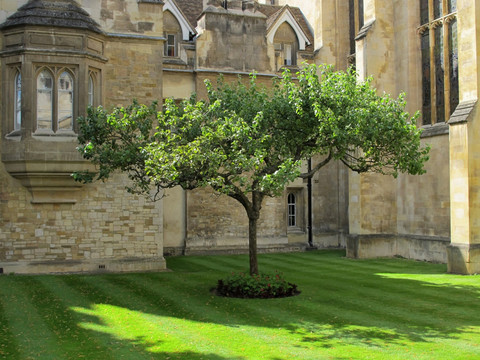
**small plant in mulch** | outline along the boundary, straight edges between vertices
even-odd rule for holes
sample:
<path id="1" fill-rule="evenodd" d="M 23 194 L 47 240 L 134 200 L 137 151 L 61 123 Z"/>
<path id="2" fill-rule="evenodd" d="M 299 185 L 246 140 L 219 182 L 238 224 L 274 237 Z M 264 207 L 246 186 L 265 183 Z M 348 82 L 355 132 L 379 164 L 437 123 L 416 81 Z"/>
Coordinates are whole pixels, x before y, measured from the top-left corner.
<path id="1" fill-rule="evenodd" d="M 277 272 L 271 274 L 265 273 L 251 276 L 248 274 L 240 272 L 241 273 L 233 273 L 229 276 L 223 279 L 218 280 L 216 289 L 216 294 L 221 296 L 241 298 L 277 298 L 298 295 L 300 292 L 295 284 L 286 281 L 281 273 Z"/>

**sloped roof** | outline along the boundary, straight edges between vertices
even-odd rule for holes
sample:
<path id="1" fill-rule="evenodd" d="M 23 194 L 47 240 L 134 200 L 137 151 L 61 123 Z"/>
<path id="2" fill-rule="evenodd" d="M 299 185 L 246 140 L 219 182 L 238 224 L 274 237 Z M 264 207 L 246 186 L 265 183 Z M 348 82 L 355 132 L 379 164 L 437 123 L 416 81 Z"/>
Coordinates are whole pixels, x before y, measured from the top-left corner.
<path id="1" fill-rule="evenodd" d="M 258 11 L 267 16 L 267 29 L 269 29 L 283 12 L 288 9 L 299 25 L 300 27 L 307 37 L 310 43 L 313 44 L 314 38 L 307 21 L 300 8 L 288 6 L 289 5 L 282 6 L 263 4 L 256 4 Z M 190 23 L 194 29 L 197 25 L 197 21 L 203 11 L 203 0 L 174 0 L 178 7 Z"/>
<path id="2" fill-rule="evenodd" d="M 307 21 L 305 17 L 300 8 L 296 7 L 292 7 L 288 5 L 283 6 L 265 5 L 259 5 L 259 11 L 266 15 L 268 17 L 267 22 L 267 29 L 270 29 L 275 22 L 283 13 L 285 11 L 289 10 L 292 15 L 308 39 L 311 45 L 314 41 L 314 37 L 311 31 Z"/>
<path id="3" fill-rule="evenodd" d="M 203 11 L 203 0 L 174 0 L 174 1 L 179 9 L 183 14 L 188 21 L 192 26 L 194 28 L 196 28 L 198 19 Z"/>
<path id="4" fill-rule="evenodd" d="M 0 29 L 5 29 L 11 27 L 25 25 L 35 25 L 87 29 L 98 33 L 102 33 L 100 27 L 90 16 L 87 12 L 80 7 L 76 1 L 72 0 L 30 0 L 28 3 L 22 6 L 2 24 L 0 24 Z"/>

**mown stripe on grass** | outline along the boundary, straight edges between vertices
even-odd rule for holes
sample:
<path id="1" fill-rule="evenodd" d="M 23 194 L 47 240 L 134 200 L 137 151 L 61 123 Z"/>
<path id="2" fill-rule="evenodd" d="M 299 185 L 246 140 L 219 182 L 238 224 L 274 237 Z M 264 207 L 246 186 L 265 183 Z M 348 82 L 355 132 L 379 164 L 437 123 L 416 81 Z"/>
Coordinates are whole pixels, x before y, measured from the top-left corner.
<path id="1" fill-rule="evenodd" d="M 396 320 L 406 323 L 410 326 L 429 329 L 433 327 L 437 333 L 449 334 L 450 331 L 455 332 L 461 331 L 461 327 L 465 324 L 464 320 L 471 318 L 475 311 L 466 311 L 462 306 L 449 306 L 447 312 L 443 306 L 437 305 L 439 300 L 445 301 L 443 289 L 428 288 L 416 282 L 400 281 L 394 284 L 390 281 L 383 281 L 390 286 L 378 286 L 378 279 L 374 279 L 371 273 L 372 267 L 366 269 L 363 265 L 354 270 L 346 270 L 336 262 L 322 262 L 325 271 L 327 266 L 331 270 L 325 278 L 320 291 L 325 293 L 321 307 L 325 305 L 326 300 L 336 301 L 335 306 L 340 313 L 354 308 L 358 308 L 358 313 L 367 313 L 372 320 L 378 318 L 380 325 L 385 325 L 385 319 L 391 324 Z M 271 261 L 267 259 L 269 267 L 273 266 L 277 268 L 280 264 L 285 270 L 285 256 L 281 264 L 272 257 Z M 347 294 L 351 301 L 337 300 L 338 292 Z M 298 263 L 298 256 L 289 256 L 289 263 Z M 386 302 L 391 305 L 385 311 L 371 310 L 382 308 Z M 461 298 L 466 294 L 458 290 L 454 297 Z M 397 266 L 400 272 L 406 264 L 402 263 Z M 463 302 L 466 304 L 472 305 L 472 298 Z M 429 297 L 428 301 L 424 297 L 425 293 Z M 376 268 L 373 270 L 385 270 L 385 265 L 383 269 Z M 318 284 L 316 277 L 312 282 Z M 452 325 L 452 318 L 457 320 Z M 358 289 L 353 292 L 349 289 Z M 348 318 L 352 319 L 350 312 Z M 406 329 L 408 334 L 412 332 Z"/>
<path id="2" fill-rule="evenodd" d="M 140 347 L 149 353 L 156 354 L 162 359 L 204 359 L 223 359 L 216 355 L 200 354 L 184 346 L 182 342 L 178 342 L 174 337 L 165 332 L 165 322 L 167 318 L 181 319 L 185 318 L 182 311 L 177 311 L 179 298 L 170 301 L 158 296 L 151 296 L 139 301 L 139 298 L 132 293 L 132 285 L 127 289 L 120 287 L 118 279 L 122 275 L 104 275 L 102 276 L 86 276 L 78 277 L 76 281 L 69 282 L 70 286 L 75 287 L 86 294 L 94 294 L 89 296 L 90 301 L 105 300 L 92 305 L 88 308 L 75 308 L 77 312 L 93 317 L 104 324 L 103 328 L 91 327 L 91 330 L 108 333 L 131 344 L 136 347 Z M 132 280 L 131 284 L 135 284 L 143 275 L 139 274 L 124 275 Z M 169 277 L 170 273 L 162 273 L 160 278 Z M 174 324 L 172 328 L 179 328 L 179 324 Z M 163 282 L 159 280 L 158 285 Z M 173 279 L 171 283 L 176 283 Z"/>
<path id="3" fill-rule="evenodd" d="M 122 293 L 130 291 L 134 294 L 131 300 L 138 304 L 158 296 L 168 296 L 182 304 L 183 312 L 178 314 L 177 320 L 170 319 L 168 323 L 182 329 L 181 335 L 175 330 L 173 334 L 170 329 L 163 329 L 173 336 L 179 336 L 183 339 L 190 339 L 190 349 L 197 351 L 206 351 L 205 345 L 215 349 L 217 354 L 230 357 L 235 356 L 241 356 L 242 344 L 247 343 L 256 348 L 259 354 L 265 355 L 273 351 L 273 354 L 279 354 L 277 350 L 272 350 L 273 343 L 279 346 L 289 340 L 284 337 L 290 333 L 285 330 L 280 331 L 283 335 L 278 334 L 278 326 L 272 326 L 262 315 L 261 309 L 249 308 L 247 312 L 243 312 L 240 303 L 235 303 L 235 299 L 209 297 L 203 301 L 199 296 L 188 297 L 183 294 L 183 289 L 178 293 L 169 290 L 166 295 L 164 290 L 155 287 L 154 283 L 155 275 L 149 274 L 148 279 L 144 276 L 134 278 L 126 277 L 122 279 L 116 277 L 113 282 L 120 288 Z M 289 359 L 298 356 L 298 350 L 293 351 L 287 349 L 283 350 Z M 201 278 L 200 274 L 194 273 L 200 277 L 196 279 L 187 279 L 192 284 L 198 284 Z M 270 336 L 270 341 L 266 343 L 261 338 Z M 207 338 L 202 333 L 214 335 Z M 177 321 L 184 318 L 187 323 Z M 235 337 L 235 345 L 230 341 Z M 165 318 L 161 319 L 165 327 Z M 315 358 L 313 353 L 310 358 Z M 242 298 L 242 302 L 248 301 Z M 266 333 L 270 335 L 261 335 Z"/>
<path id="4" fill-rule="evenodd" d="M 152 351 L 205 351 L 209 348 L 215 348 L 219 354 L 231 358 L 236 355 L 227 351 L 229 347 L 223 341 L 222 346 L 216 345 L 216 337 L 206 337 L 201 333 L 212 329 L 213 325 L 209 324 L 204 317 L 204 311 L 191 311 L 193 307 L 192 303 L 195 302 L 195 297 L 189 298 L 183 290 L 175 292 L 175 288 L 166 289 L 162 288 L 155 291 L 155 282 L 141 275 L 133 276 L 109 276 L 96 281 L 94 285 L 122 294 L 122 299 L 115 299 L 114 303 L 120 305 L 124 300 L 129 304 L 135 304 L 134 309 L 130 306 L 128 310 L 135 311 L 135 314 L 125 312 L 123 307 L 112 310 L 121 314 L 125 317 L 129 316 L 149 327 L 151 323 L 158 323 L 162 330 L 151 335 Z M 170 302 L 171 306 L 167 314 L 162 314 L 161 304 L 166 301 Z M 114 328 L 116 326 L 115 319 L 108 319 Z M 140 338 L 143 330 L 139 329 L 136 336 Z M 177 311 L 171 309 L 177 307 Z M 199 333 L 194 328 L 198 328 Z"/>
<path id="5" fill-rule="evenodd" d="M 248 259 L 244 256 L 228 256 L 225 262 L 222 256 L 216 255 L 218 256 L 197 257 L 197 256 L 188 257 L 189 265 L 186 270 L 184 265 L 179 269 L 178 261 L 168 259 L 167 261 L 170 261 L 169 268 L 174 271 L 183 271 L 187 270 L 192 271 L 213 271 L 221 273 L 229 273 L 235 269 L 241 270 L 248 269 Z"/>
<path id="6" fill-rule="evenodd" d="M 37 297 L 32 295 L 30 286 L 26 286 L 25 281 L 28 277 L 19 276 L 1 278 L 2 288 L 2 293 L 5 317 L 17 342 L 18 359 L 60 359 L 64 358 L 62 353 L 58 347 L 57 337 L 49 327 L 44 317 L 39 314 L 35 304 Z"/>
<path id="7" fill-rule="evenodd" d="M 369 288 L 378 288 L 379 275 L 370 271 L 373 269 L 362 266 L 362 262 L 354 268 L 348 267 L 341 263 L 330 262 L 326 261 L 314 267 L 306 267 L 295 271 L 307 279 L 310 274 L 310 282 L 318 283 L 318 278 L 324 279 L 335 278 L 340 282 L 355 279 L 355 287 L 359 288 L 363 291 Z M 447 301 L 454 305 L 464 304 L 468 305 L 471 300 L 465 300 L 465 291 L 456 291 L 447 287 L 443 288 L 439 292 L 436 287 L 432 287 L 430 283 L 408 280 L 409 279 L 402 280 L 384 279 L 381 286 L 383 294 L 396 295 L 403 297 L 407 295 L 441 303 Z M 273 266 L 287 274 L 291 264 L 300 264 L 297 259 L 292 258 L 281 263 L 277 263 L 273 260 L 267 261 L 269 266 Z M 451 296 L 445 297 L 445 292 L 449 292 Z M 385 265 L 383 269 L 375 269 L 376 271 L 381 270 L 386 271 Z M 386 260 L 386 265 L 389 266 L 389 260 Z M 408 267 L 408 262 L 402 265 Z M 398 268 L 399 272 L 405 268 Z M 387 271 L 392 268 L 387 267 Z M 300 283 L 297 279 L 295 282 Z M 451 314 L 454 315 L 462 315 L 460 314 Z"/>
<path id="8" fill-rule="evenodd" d="M 63 306 L 67 309 L 72 319 L 71 321 L 75 328 L 68 335 L 75 338 L 75 342 L 78 344 L 77 348 L 70 349 L 69 353 L 72 358 L 75 356 L 79 357 L 91 358 L 94 356 L 99 359 L 124 359 L 128 358 L 139 359 L 150 359 L 150 356 L 137 347 L 133 346 L 130 342 L 126 342 L 116 338 L 108 333 L 104 333 L 91 329 L 100 329 L 104 328 L 104 324 L 99 323 L 97 319 L 85 314 L 74 310 L 78 308 L 90 308 L 95 306 L 95 303 L 90 302 L 75 289 L 67 284 L 63 279 L 67 278 L 75 280 L 75 277 L 69 276 L 52 276 L 48 277 L 43 277 L 39 279 L 42 283 L 56 298 L 61 299 Z"/>
<path id="9" fill-rule="evenodd" d="M 401 309 L 406 308 L 407 315 L 405 321 L 410 317 L 409 315 L 416 312 L 419 314 L 414 320 L 423 319 L 425 314 L 431 315 L 435 311 L 434 306 L 442 302 L 450 305 L 451 299 L 445 299 L 443 289 L 431 288 L 425 287 L 417 282 L 400 281 L 394 282 L 386 280 L 382 281 L 380 286 L 378 279 L 373 279 L 371 274 L 364 274 L 360 271 L 354 272 L 339 268 L 336 272 L 332 267 L 332 271 L 328 272 L 323 271 L 321 281 L 312 277 L 309 283 L 317 285 L 309 289 L 307 286 L 308 282 L 299 278 L 297 282 L 304 288 L 304 295 L 308 295 L 316 297 L 322 297 L 323 302 L 327 301 L 329 296 L 332 301 L 337 301 L 338 293 L 344 294 L 343 299 L 352 299 L 352 302 L 346 302 L 344 306 L 348 307 L 355 306 L 366 298 L 370 304 L 377 304 L 380 306 L 387 302 L 392 310 L 388 310 L 393 314 L 397 312 Z M 457 304 L 452 304 L 446 309 L 441 307 L 441 313 L 437 314 L 440 320 L 451 318 L 462 318 L 463 308 Z M 456 297 L 460 298 L 465 296 L 465 292 L 457 291 Z M 465 301 L 465 304 L 471 303 L 472 298 L 470 301 Z"/>
<path id="10" fill-rule="evenodd" d="M 13 333 L 12 334 L 11 326 L 5 313 L 3 302 L 8 302 L 12 301 L 11 298 L 4 296 L 4 294 L 0 293 L 0 358 L 14 360 L 19 359 L 19 351 L 18 351 L 16 339 Z"/>
<path id="11" fill-rule="evenodd" d="M 100 355 L 96 358 L 109 359 L 113 359 L 105 349 L 102 349 L 100 345 L 96 343 L 95 338 L 90 336 L 88 332 L 77 326 L 77 320 L 72 311 L 69 307 L 65 305 L 62 295 L 57 296 L 57 294 L 47 288 L 46 284 L 56 281 L 54 277 L 37 277 L 21 276 L 17 281 L 22 285 L 27 296 L 31 299 L 36 311 L 55 338 L 53 340 L 56 344 L 61 358 L 68 359 L 83 357 L 88 357 L 92 354 Z"/>

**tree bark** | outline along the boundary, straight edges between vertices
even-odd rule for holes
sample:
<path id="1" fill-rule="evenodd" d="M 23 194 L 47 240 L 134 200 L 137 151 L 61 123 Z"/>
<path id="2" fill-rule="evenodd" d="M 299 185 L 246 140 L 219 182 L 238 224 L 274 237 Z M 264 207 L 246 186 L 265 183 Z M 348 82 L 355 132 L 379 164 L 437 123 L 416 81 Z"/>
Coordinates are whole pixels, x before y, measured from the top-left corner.
<path id="1" fill-rule="evenodd" d="M 258 218 L 249 218 L 249 252 L 250 274 L 251 276 L 258 275 L 259 271 L 258 270 L 257 247 L 257 222 Z"/>

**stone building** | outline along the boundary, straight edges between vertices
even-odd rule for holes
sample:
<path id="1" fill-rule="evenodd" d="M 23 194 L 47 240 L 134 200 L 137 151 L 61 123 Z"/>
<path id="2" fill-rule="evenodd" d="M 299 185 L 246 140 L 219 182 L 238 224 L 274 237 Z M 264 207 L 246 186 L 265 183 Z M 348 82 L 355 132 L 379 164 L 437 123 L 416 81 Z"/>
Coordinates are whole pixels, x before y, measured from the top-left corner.
<path id="1" fill-rule="evenodd" d="M 88 105 L 109 107 L 128 104 L 134 98 L 146 103 L 163 98 L 183 99 L 193 92 L 205 97 L 204 79 L 215 80 L 220 72 L 228 80 L 257 71 L 259 80 L 267 85 L 286 67 L 294 71 L 304 62 L 329 63 L 342 70 L 355 65 L 361 80 L 372 75 L 378 91 L 396 95 L 406 91 L 409 112 L 422 111 L 417 125 L 424 129 L 422 141 L 432 146 L 425 176 L 402 175 L 395 179 L 375 174 L 356 174 L 333 162 L 316 174 L 312 181 L 313 241 L 317 247 L 346 247 L 348 257 L 397 256 L 448 263 L 451 272 L 472 273 L 480 272 L 480 213 L 479 162 L 476 125 L 479 115 L 476 107 L 480 82 L 480 5 L 471 0 L 223 0 L 0 0 L 0 134 L 0 272 L 32 273 L 78 271 L 125 271 L 160 270 L 165 268 L 164 254 L 241 251 L 247 248 L 247 220 L 243 209 L 232 200 L 206 190 L 188 191 L 173 188 L 159 203 L 125 193 L 126 179 L 121 173 L 106 182 L 81 186 L 70 178 L 71 172 L 91 167 L 76 151 L 77 117 L 84 114 Z M 307 246 L 307 188 L 301 179 L 288 186 L 283 197 L 266 200 L 259 228 L 260 251 L 278 251 Z"/>

